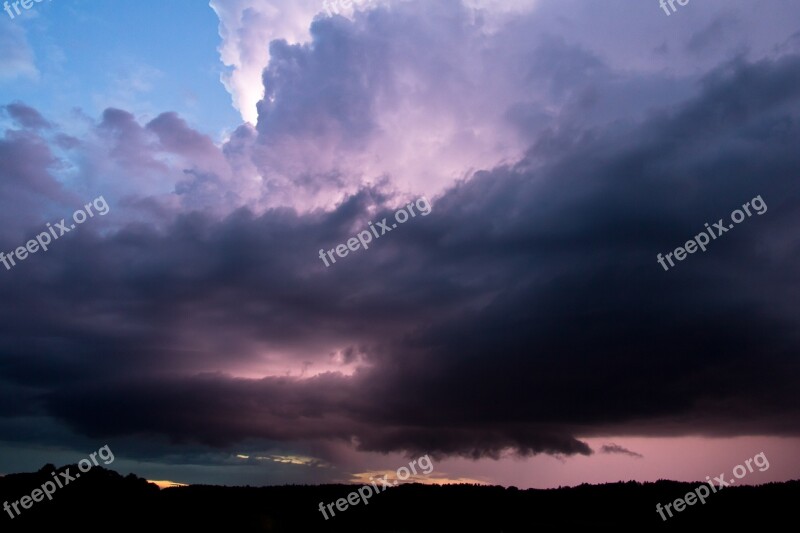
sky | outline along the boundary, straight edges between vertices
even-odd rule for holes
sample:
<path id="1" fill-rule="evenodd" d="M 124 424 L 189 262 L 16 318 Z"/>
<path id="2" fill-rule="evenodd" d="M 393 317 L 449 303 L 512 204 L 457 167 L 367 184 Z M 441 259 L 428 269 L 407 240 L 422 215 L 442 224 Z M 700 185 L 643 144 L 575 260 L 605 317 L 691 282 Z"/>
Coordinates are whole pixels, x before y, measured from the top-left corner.
<path id="1" fill-rule="evenodd" d="M 763 453 L 770 463 L 736 482 L 756 484 L 800 478 L 799 318 L 800 223 L 800 5 L 790 0 L 694 0 L 672 11 L 655 0 L 360 0 L 347 8 L 333 0 L 187 0 L 123 2 L 52 0 L 0 17 L 0 262 L 0 475 L 77 462 L 105 444 L 114 452 L 116 471 L 177 483 L 239 485 L 358 482 L 428 454 L 435 471 L 414 478 L 423 483 L 466 482 L 540 488 L 621 481 L 706 480 Z"/>

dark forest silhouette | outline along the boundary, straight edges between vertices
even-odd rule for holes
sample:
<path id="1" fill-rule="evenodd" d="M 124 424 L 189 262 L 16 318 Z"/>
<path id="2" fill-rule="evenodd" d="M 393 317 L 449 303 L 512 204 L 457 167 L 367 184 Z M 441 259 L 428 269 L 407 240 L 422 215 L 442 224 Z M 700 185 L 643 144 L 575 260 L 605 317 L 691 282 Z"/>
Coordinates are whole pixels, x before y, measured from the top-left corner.
<path id="1" fill-rule="evenodd" d="M 653 483 L 624 482 L 543 490 L 460 484 L 444 486 L 407 484 L 392 488 L 370 499 L 368 505 L 356 505 L 326 521 L 318 510 L 319 502 L 329 503 L 345 497 L 357 487 L 352 485 L 249 487 L 191 486 L 161 489 L 132 474 L 125 476 L 97 466 L 55 493 L 52 501 L 38 502 L 13 520 L 3 512 L 2 531 L 42 531 L 70 524 L 77 531 L 100 531 L 133 530 L 150 531 L 311 532 L 325 531 L 370 532 L 434 532 L 467 531 L 496 532 L 548 531 L 560 526 L 613 526 L 684 530 L 705 527 L 763 527 L 795 522 L 794 510 L 800 497 L 800 481 L 727 488 L 707 498 L 705 505 L 696 504 L 664 522 L 656 511 L 656 503 L 669 503 L 695 489 L 700 483 L 661 481 Z M 8 475 L 0 479 L 0 502 L 18 500 L 51 479 L 54 467 L 49 464 L 36 473 Z M 71 465 L 70 472 L 77 472 L 77 465 Z"/>

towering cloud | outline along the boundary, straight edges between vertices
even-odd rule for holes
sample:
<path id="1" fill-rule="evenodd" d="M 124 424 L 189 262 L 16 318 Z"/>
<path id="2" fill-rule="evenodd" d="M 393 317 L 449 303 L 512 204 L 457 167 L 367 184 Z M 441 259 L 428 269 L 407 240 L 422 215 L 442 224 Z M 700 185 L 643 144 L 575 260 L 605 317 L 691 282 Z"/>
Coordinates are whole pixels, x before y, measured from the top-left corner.
<path id="1" fill-rule="evenodd" d="M 497 13 L 491 3 L 407 1 L 380 5 L 343 17 L 318 16 L 315 2 L 211 2 L 220 17 L 223 62 L 233 67 L 225 83 L 246 120 L 220 146 L 170 110 L 144 122 L 124 109 L 108 109 L 77 137 L 24 103 L 6 105 L 0 151 L 2 249 L 9 250 L 56 213 L 71 213 L 90 184 L 110 202 L 113 214 L 10 273 L 0 285 L 0 318 L 0 383 L 0 428 L 30 442 L 50 438 L 30 430 L 33 418 L 67 426 L 77 436 L 112 437 L 223 448 L 254 441 L 284 447 L 348 445 L 361 450 L 479 458 L 515 454 L 590 455 L 586 437 L 634 434 L 798 435 L 800 420 L 794 389 L 799 376 L 796 299 L 800 256 L 796 240 L 800 127 L 800 61 L 793 23 L 766 12 L 742 36 L 713 20 L 739 20 L 748 13 L 741 2 L 691 4 L 698 18 L 675 32 L 694 37 L 676 45 L 662 12 L 636 4 L 625 17 L 615 2 L 516 2 Z M 353 260 L 327 270 L 316 255 L 423 193 L 433 200 L 431 215 L 397 229 Z M 669 273 L 656 264 L 656 254 L 675 246 L 759 194 L 770 209 Z M 602 452 L 636 454 L 620 446 L 607 445 Z"/>

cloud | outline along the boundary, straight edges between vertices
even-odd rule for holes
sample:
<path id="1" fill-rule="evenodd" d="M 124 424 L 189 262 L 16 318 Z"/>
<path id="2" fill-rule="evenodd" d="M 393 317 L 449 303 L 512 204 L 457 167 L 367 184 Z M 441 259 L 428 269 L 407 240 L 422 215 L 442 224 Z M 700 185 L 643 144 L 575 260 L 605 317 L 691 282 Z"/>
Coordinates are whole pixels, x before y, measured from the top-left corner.
<path id="1" fill-rule="evenodd" d="M 241 0 L 227 1 L 211 0 L 210 5 L 220 19 L 219 31 L 222 42 L 219 49 L 221 60 L 229 70 L 221 79 L 232 96 L 234 105 L 241 113 L 244 120 L 253 124 L 257 122 L 256 104 L 263 96 L 263 87 L 261 83 L 261 73 L 269 61 L 269 43 L 275 39 L 285 39 L 289 42 L 295 43 L 307 40 L 309 23 L 313 17 L 321 8 L 321 0 L 297 0 L 290 3 L 273 0 Z"/>
<path id="2" fill-rule="evenodd" d="M 24 128 L 37 129 L 46 129 L 51 127 L 50 123 L 46 121 L 38 111 L 20 102 L 16 102 L 2 107 L 1 109 L 19 125 Z"/>
<path id="3" fill-rule="evenodd" d="M 445 2 L 433 9 L 429 3 L 412 1 L 392 4 L 390 9 L 379 4 L 349 18 L 320 16 L 311 23 L 306 40 L 265 40 L 264 35 L 252 35 L 250 45 L 270 53 L 258 67 L 258 87 L 257 124 L 258 138 L 248 151 L 252 169 L 264 185 L 263 203 L 270 206 L 290 204 L 299 209 L 328 208 L 364 187 L 388 181 L 395 190 L 410 194 L 437 194 L 475 169 L 488 167 L 523 154 L 529 135 L 508 118 L 510 102 L 522 105 L 536 89 L 518 83 L 515 65 L 496 59 L 512 53 L 515 43 L 485 31 L 484 21 L 458 2 Z"/>
<path id="4" fill-rule="evenodd" d="M 613 444 L 603 445 L 601 448 L 601 453 L 610 454 L 620 454 L 627 455 L 632 457 L 641 458 L 644 456 L 636 452 L 631 451 L 621 446 L 611 443 Z"/>
<path id="5" fill-rule="evenodd" d="M 28 41 L 24 30 L 19 23 L 8 20 L 3 17 L 0 21 L 0 49 L 4 51 L 0 56 L 0 82 L 6 82 L 21 79 L 38 80 L 39 72 L 36 66 L 34 53 Z"/>
<path id="6" fill-rule="evenodd" d="M 255 441 L 272 455 L 331 459 L 325 452 L 340 445 L 367 451 L 469 457 L 591 454 L 584 439 L 600 435 L 796 435 L 800 429 L 796 397 L 798 250 L 796 243 L 800 127 L 800 56 L 786 52 L 764 60 L 739 56 L 708 71 L 696 84 L 691 76 L 661 85 L 666 75 L 621 70 L 595 49 L 565 37 L 531 36 L 528 26 L 505 25 L 488 33 L 455 1 L 428 10 L 411 2 L 347 18 L 318 19 L 311 28 L 311 44 L 273 43 L 258 124 L 241 126 L 220 146 L 169 111 L 144 124 L 126 110 L 108 108 L 99 120 L 86 119 L 87 133 L 67 144 L 59 127 L 29 107 L 6 107 L 17 117 L 0 142 L 4 206 L 0 250 L 12 250 L 54 213 L 71 212 L 92 191 L 107 188 L 112 214 L 4 275 L 13 282 L 1 284 L 0 325 L 0 381 L 26 398 L 25 411 L 12 418 L 9 395 L 2 396 L 1 427 L 34 440 L 31 420 L 38 417 L 83 437 L 109 437 L 237 450 Z M 430 186 L 433 212 L 391 232 L 366 251 L 326 268 L 317 256 L 382 217 Z M 656 253 L 670 251 L 759 194 L 770 210 L 752 218 L 667 273 L 657 264 Z M 482 152 L 470 148 L 500 140 Z"/>
<path id="7" fill-rule="evenodd" d="M 695 54 L 704 52 L 708 48 L 725 41 L 724 37 L 729 34 L 741 29 L 741 22 L 736 17 L 730 16 L 720 16 L 714 20 L 704 28 L 696 32 L 688 41 L 686 45 L 687 51 Z"/>
<path id="8" fill-rule="evenodd" d="M 670 113 L 627 128 L 610 128 L 593 140 L 553 139 L 561 151 L 545 153 L 536 147 L 517 165 L 481 172 L 435 199 L 432 214 L 388 235 L 366 253 L 325 270 L 316 251 L 344 239 L 368 220 L 388 215 L 395 197 L 366 189 L 329 212 L 300 213 L 280 208 L 256 216 L 243 209 L 220 220 L 198 213 L 181 214 L 162 230 L 132 226 L 103 237 L 86 228 L 71 241 L 13 272 L 18 282 L 3 288 L 5 301 L 36 302 L 13 309 L 15 329 L 2 336 L 3 379 L 43 390 L 40 407 L 80 433 L 92 436 L 163 435 L 174 441 L 226 447 L 253 437 L 272 442 L 341 442 L 372 450 L 495 458 L 509 450 L 522 455 L 592 453 L 579 437 L 612 431 L 621 434 L 747 433 L 794 434 L 799 417 L 790 400 L 798 368 L 785 356 L 797 348 L 792 298 L 797 258 L 792 242 L 797 195 L 787 178 L 797 166 L 799 132 L 790 121 L 800 110 L 800 56 L 775 61 L 735 64 L 708 77 L 701 95 Z M 665 274 L 654 255 L 675 246 L 756 194 L 762 195 L 770 211 L 741 225 L 707 251 Z M 159 138 L 174 151 L 205 142 L 191 135 L 168 137 L 166 128 L 184 128 L 174 117 L 163 117 Z M 61 334 L 10 350 L 12 341 L 44 330 Z M 361 357 L 332 358 L 332 351 L 357 346 Z M 107 127 L 126 128 L 130 118 L 106 116 Z M 746 148 L 747 159 L 725 148 L 732 143 Z"/>
<path id="9" fill-rule="evenodd" d="M 352 19 L 356 14 L 381 6 L 400 6 L 408 0 L 375 0 L 351 2 L 351 8 L 344 8 L 338 0 L 295 0 L 288 2 L 277 0 L 237 0 L 229 1 L 211 0 L 210 5 L 220 19 L 219 32 L 222 42 L 219 48 L 221 61 L 229 70 L 220 78 L 233 98 L 234 107 L 239 110 L 244 120 L 255 126 L 258 119 L 256 105 L 264 96 L 260 76 L 271 60 L 270 43 L 275 40 L 284 40 L 290 44 L 304 44 L 310 40 L 309 28 L 315 18 L 327 18 L 331 14 Z M 499 17 L 507 18 L 508 14 L 518 14 L 529 10 L 536 4 L 536 0 L 501 1 L 497 0 L 470 0 L 465 3 L 471 10 L 479 13 L 485 24 Z"/>

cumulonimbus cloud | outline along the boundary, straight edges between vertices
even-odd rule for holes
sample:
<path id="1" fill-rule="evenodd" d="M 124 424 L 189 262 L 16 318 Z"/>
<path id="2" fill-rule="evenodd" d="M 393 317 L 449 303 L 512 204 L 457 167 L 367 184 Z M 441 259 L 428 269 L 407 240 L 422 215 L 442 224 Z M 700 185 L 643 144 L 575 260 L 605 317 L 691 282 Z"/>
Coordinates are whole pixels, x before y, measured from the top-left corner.
<path id="1" fill-rule="evenodd" d="M 80 138 L 66 136 L 49 118 L 20 103 L 5 108 L 12 124 L 0 140 L 4 205 L 0 250 L 11 250 L 53 213 L 63 212 L 82 199 L 58 177 L 68 162 L 85 172 L 83 186 L 106 187 L 115 217 L 70 236 L 70 243 L 27 261 L 0 289 L 0 297 L 17 305 L 0 307 L 0 380 L 27 405 L 21 414 L 0 404 L 3 420 L 36 416 L 62 423 L 83 435 L 157 437 L 221 447 L 255 438 L 283 444 L 341 442 L 369 451 L 411 451 L 478 458 L 514 453 L 590 454 L 583 438 L 607 434 L 798 434 L 796 394 L 798 252 L 795 244 L 800 97 L 800 57 L 789 48 L 767 59 L 732 58 L 695 80 L 674 82 L 678 94 L 664 101 L 664 88 L 652 73 L 621 73 L 591 50 L 554 36 L 518 41 L 513 27 L 484 40 L 453 3 L 448 13 L 467 24 L 452 43 L 473 43 L 477 50 L 516 50 L 517 64 L 474 63 L 504 76 L 521 71 L 482 112 L 471 110 L 478 89 L 467 89 L 445 102 L 439 87 L 397 97 L 400 103 L 424 113 L 440 104 L 439 118 L 465 113 L 456 124 L 489 124 L 488 136 L 525 142 L 523 155 L 437 184 L 431 215 L 400 227 L 361 255 L 327 270 L 316 254 L 391 212 L 415 183 L 397 183 L 403 169 L 374 182 L 342 170 L 357 168 L 367 145 L 389 159 L 407 152 L 386 148 L 400 133 L 380 127 L 398 108 L 385 97 L 407 81 L 397 73 L 414 72 L 425 89 L 451 48 L 444 45 L 409 72 L 392 45 L 364 54 L 376 37 L 405 29 L 389 12 L 370 20 L 320 20 L 311 29 L 313 46 L 278 43 L 263 79 L 273 99 L 262 102 L 258 124 L 242 126 L 220 146 L 169 111 L 143 124 L 125 110 L 107 109 Z M 654 257 L 759 194 L 770 212 L 742 225 L 707 252 L 665 274 Z M 430 47 L 436 43 L 412 4 L 404 25 Z M 472 79 L 465 58 L 451 59 L 442 80 Z M 536 99 L 522 100 L 503 91 L 516 85 L 535 90 Z M 328 59 L 325 41 L 342 39 L 341 55 Z M 482 136 L 444 138 L 461 149 Z M 274 146 L 286 148 L 291 160 L 280 167 Z M 317 79 L 331 84 L 329 94 L 314 93 Z M 341 190 L 315 207 L 315 194 Z M 456 152 L 437 169 L 456 168 Z M 319 160 L 304 155 L 317 143 Z"/>

